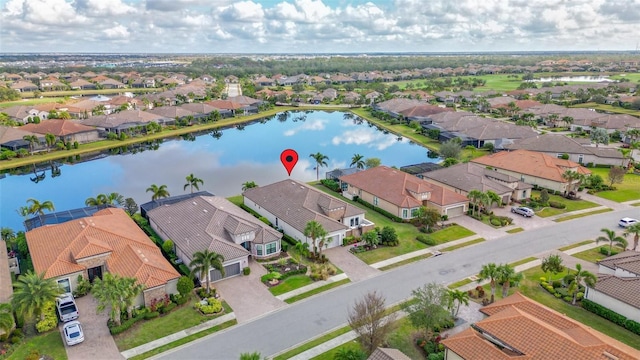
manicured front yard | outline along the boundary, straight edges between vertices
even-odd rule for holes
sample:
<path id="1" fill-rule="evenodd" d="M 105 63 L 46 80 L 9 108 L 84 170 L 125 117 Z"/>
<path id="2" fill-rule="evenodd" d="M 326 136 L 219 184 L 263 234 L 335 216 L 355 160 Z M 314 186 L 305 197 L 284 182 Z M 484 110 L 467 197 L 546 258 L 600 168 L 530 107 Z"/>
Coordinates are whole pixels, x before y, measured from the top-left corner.
<path id="1" fill-rule="evenodd" d="M 277 296 L 288 292 L 302 287 L 313 283 L 313 280 L 309 277 L 305 275 L 295 275 L 287 278 L 282 281 L 277 285 L 269 288 L 269 291 L 275 296 Z"/>
<path id="2" fill-rule="evenodd" d="M 38 335 L 27 339 L 7 358 L 11 360 L 21 360 L 26 358 L 35 350 L 41 355 L 47 355 L 56 360 L 67 360 L 67 355 L 60 331 L 56 328 L 50 332 L 42 335 Z"/>
<path id="3" fill-rule="evenodd" d="M 548 217 L 570 212 L 580 210 L 591 208 L 600 206 L 597 204 L 589 201 L 583 200 L 570 200 L 558 195 L 549 195 L 549 200 L 562 203 L 566 206 L 564 209 L 560 209 L 548 207 L 545 208 L 540 211 L 536 212 L 536 215 L 543 217 Z M 540 191 L 532 191 L 532 197 L 540 197 Z"/>
<path id="4" fill-rule="evenodd" d="M 604 247 L 608 249 L 608 245 L 603 245 L 587 250 L 574 254 L 572 256 L 589 262 L 596 263 L 601 260 L 605 259 L 608 255 L 605 255 L 600 252 L 600 247 Z M 619 252 L 622 249 L 613 247 L 613 251 Z"/>
<path id="5" fill-rule="evenodd" d="M 114 337 L 117 346 L 120 351 L 124 351 L 177 332 L 216 318 L 218 316 L 203 316 L 193 307 L 197 300 L 197 296 L 193 295 L 191 301 L 167 314 L 167 315 L 150 320 L 139 322 L 130 329 Z M 221 315 L 230 313 L 232 310 L 224 300 L 222 304 L 225 310 Z"/>
<path id="6" fill-rule="evenodd" d="M 640 199 L 640 176 L 632 173 L 627 173 L 624 177 L 623 183 L 618 184 L 614 184 L 615 190 L 598 192 L 595 195 L 602 198 L 618 202 L 623 202 Z M 592 173 L 600 175 L 607 182 L 609 169 L 603 168 L 591 168 Z"/>

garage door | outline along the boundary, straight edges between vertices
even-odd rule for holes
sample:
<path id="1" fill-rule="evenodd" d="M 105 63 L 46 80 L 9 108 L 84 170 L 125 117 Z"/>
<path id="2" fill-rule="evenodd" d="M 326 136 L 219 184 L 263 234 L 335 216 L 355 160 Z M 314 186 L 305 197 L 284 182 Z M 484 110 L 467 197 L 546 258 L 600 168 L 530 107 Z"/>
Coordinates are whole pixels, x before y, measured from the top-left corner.
<path id="1" fill-rule="evenodd" d="M 239 275 L 241 272 L 240 263 L 233 263 L 235 264 L 231 264 L 224 267 L 225 271 L 225 278 L 231 277 L 232 276 Z M 211 282 L 212 281 L 216 281 L 222 279 L 222 277 L 220 271 L 213 269 L 212 269 L 210 273 Z"/>
<path id="2" fill-rule="evenodd" d="M 464 214 L 464 206 L 457 206 L 459 207 L 455 207 L 447 209 L 447 212 L 446 212 L 449 218 L 456 217 L 454 216 L 459 216 Z"/>

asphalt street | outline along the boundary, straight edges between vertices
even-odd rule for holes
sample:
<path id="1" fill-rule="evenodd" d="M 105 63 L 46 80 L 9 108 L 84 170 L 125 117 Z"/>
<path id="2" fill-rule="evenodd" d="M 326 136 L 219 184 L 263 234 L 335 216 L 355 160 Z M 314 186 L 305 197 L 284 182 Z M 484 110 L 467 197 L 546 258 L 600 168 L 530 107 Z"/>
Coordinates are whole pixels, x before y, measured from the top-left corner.
<path id="1" fill-rule="evenodd" d="M 267 314 L 255 320 L 203 338 L 156 356 L 155 359 L 238 359 L 240 353 L 257 351 L 264 356 L 269 356 L 294 346 L 318 335 L 345 324 L 347 311 L 355 299 L 370 291 L 377 290 L 386 296 L 387 304 L 393 304 L 409 297 L 412 290 L 428 282 L 434 281 L 447 284 L 478 273 L 482 265 L 490 262 L 508 263 L 601 235 L 601 228 L 617 229 L 617 221 L 623 216 L 640 217 L 640 208 L 611 212 L 581 218 L 507 236 L 460 249 L 456 251 L 384 272 L 377 276 L 349 284 Z"/>

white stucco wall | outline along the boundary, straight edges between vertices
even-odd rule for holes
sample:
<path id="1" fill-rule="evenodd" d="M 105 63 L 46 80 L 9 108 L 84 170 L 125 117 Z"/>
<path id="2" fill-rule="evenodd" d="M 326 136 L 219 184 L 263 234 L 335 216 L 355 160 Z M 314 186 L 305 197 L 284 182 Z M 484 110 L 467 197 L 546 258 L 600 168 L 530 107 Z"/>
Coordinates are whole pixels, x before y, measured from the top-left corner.
<path id="1" fill-rule="evenodd" d="M 587 288 L 587 291 L 584 297 L 613 311 L 637 322 L 640 322 L 640 309 L 634 307 L 628 304 L 611 297 L 592 288 Z"/>

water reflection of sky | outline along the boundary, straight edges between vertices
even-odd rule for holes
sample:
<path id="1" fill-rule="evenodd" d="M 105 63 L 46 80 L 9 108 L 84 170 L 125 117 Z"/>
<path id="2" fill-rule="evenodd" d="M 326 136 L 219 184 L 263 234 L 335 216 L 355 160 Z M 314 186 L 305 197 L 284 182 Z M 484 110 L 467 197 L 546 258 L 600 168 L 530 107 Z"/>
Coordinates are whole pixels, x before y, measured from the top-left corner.
<path id="1" fill-rule="evenodd" d="M 319 151 L 328 157 L 328 167 L 320 168 L 320 178 L 327 171 L 348 166 L 353 155 L 357 153 L 367 158 L 376 157 L 382 159 L 382 165 L 399 166 L 434 160 L 427 158 L 425 149 L 393 134 L 386 134 L 365 122 L 359 124 L 351 119 L 343 119 L 343 113 L 309 112 L 304 121 L 300 120 L 301 115 L 292 114 L 286 122 L 281 122 L 274 118 L 263 124 L 257 123 L 245 126 L 244 130 L 232 129 L 222 130 L 223 135 L 218 140 L 208 135 L 197 136 L 195 141 L 173 140 L 165 141 L 156 152 L 149 150 L 135 154 L 117 155 L 72 165 L 61 165 L 61 176 L 52 179 L 50 170 L 45 170 L 47 179 L 37 184 L 29 180 L 29 175 L 8 175 L 0 181 L 0 225 L 22 230 L 21 218 L 15 210 L 25 204 L 28 197 L 42 201 L 51 200 L 59 211 L 84 206 L 85 199 L 101 193 L 118 192 L 126 197 L 132 197 L 139 204 L 150 200 L 150 194 L 144 191 L 152 184 L 166 184 L 171 195 L 184 194 L 185 176 L 191 173 L 205 181 L 200 188 L 221 196 L 229 196 L 241 193 L 242 182 L 255 181 L 259 186 L 287 178 L 287 174 L 279 159 L 281 151 L 290 147 L 298 152 L 299 160 L 290 177 L 302 181 L 316 180 L 315 162 L 308 156 Z"/>

